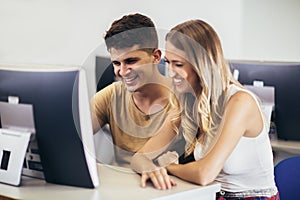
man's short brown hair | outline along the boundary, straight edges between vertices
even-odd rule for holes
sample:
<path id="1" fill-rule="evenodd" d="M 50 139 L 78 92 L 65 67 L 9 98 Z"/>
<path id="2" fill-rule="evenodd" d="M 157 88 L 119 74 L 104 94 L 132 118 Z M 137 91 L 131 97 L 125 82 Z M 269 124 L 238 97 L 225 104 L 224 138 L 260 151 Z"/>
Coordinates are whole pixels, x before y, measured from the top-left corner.
<path id="1" fill-rule="evenodd" d="M 158 48 L 158 38 L 156 29 L 154 24 L 150 18 L 146 16 L 137 13 L 137 14 L 124 15 L 121 19 L 114 21 L 104 37 L 108 51 L 112 48 L 120 49 L 133 47 L 134 45 L 138 45 L 142 49 L 153 52 L 152 51 Z"/>

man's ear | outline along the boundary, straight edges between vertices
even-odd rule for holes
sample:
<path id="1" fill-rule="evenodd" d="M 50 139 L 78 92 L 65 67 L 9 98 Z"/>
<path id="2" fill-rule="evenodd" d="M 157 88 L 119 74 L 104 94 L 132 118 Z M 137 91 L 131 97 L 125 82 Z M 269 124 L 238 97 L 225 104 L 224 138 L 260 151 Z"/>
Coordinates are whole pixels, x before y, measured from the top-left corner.
<path id="1" fill-rule="evenodd" d="M 155 64 L 158 64 L 160 62 L 162 53 L 161 52 L 159 49 L 155 49 L 152 53 L 152 55 L 154 59 L 155 60 L 153 60 Z"/>

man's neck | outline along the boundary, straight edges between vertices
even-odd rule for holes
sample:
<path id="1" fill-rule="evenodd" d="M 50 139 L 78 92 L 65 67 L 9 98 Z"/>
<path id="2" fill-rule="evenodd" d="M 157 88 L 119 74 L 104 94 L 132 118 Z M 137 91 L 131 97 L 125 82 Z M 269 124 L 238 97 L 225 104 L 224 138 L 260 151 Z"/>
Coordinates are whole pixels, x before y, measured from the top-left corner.
<path id="1" fill-rule="evenodd" d="M 141 88 L 134 92 L 133 91 L 132 97 L 135 104 L 142 112 L 148 115 L 155 113 L 163 109 L 168 102 L 168 98 L 170 93 L 168 86 L 166 86 L 158 84 L 147 84 Z"/>

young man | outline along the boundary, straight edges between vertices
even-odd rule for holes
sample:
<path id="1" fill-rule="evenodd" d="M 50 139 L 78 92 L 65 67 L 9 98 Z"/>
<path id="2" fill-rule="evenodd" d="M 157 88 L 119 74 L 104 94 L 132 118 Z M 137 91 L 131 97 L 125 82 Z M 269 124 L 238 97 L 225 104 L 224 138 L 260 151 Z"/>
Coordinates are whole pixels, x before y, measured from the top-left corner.
<path id="1" fill-rule="evenodd" d="M 120 81 L 113 83 L 100 91 L 92 98 L 91 104 L 92 115 L 94 134 L 104 125 L 109 124 L 111 134 L 114 145 L 116 164 L 123 166 L 129 167 L 131 157 L 136 152 L 153 136 L 157 133 L 162 126 L 171 108 L 168 98 L 170 94 L 170 80 L 160 74 L 158 70 L 158 64 L 161 58 L 161 52 L 158 48 L 158 36 L 153 22 L 146 16 L 139 14 L 133 14 L 125 16 L 118 20 L 114 21 L 104 37 L 108 51 L 109 51 L 116 76 Z"/>

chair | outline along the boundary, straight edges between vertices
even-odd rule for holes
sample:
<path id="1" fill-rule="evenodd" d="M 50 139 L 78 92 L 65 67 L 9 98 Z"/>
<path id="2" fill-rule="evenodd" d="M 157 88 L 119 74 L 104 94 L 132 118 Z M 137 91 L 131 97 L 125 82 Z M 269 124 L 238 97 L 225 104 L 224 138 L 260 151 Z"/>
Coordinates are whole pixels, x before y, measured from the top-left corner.
<path id="1" fill-rule="evenodd" d="M 281 200 L 295 200 L 300 199 L 300 156 L 297 156 L 293 157 L 287 158 L 281 161 L 276 165 L 274 170 L 275 178 L 275 182 L 279 191 L 280 197 Z"/>

